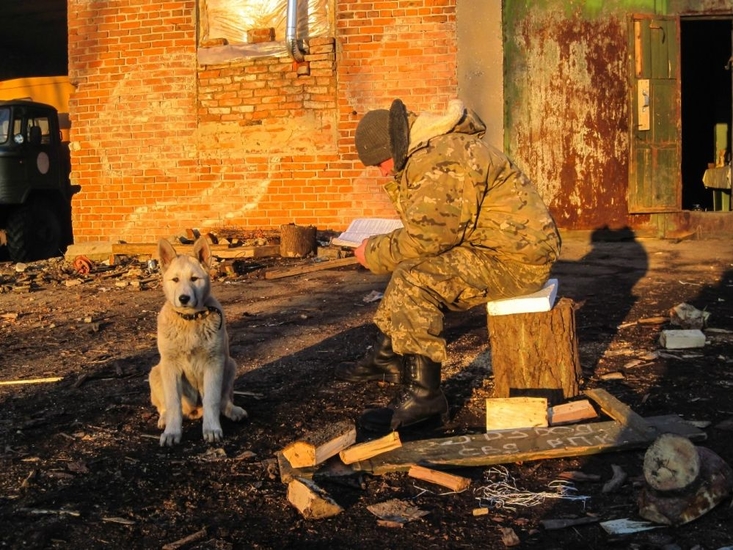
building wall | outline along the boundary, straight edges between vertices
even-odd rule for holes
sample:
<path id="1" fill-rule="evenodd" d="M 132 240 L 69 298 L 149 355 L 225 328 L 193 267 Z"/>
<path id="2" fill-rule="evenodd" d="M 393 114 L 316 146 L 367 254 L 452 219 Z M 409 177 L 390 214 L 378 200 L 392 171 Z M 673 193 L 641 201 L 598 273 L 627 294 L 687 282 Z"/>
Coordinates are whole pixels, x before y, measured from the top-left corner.
<path id="1" fill-rule="evenodd" d="M 311 39 L 305 64 L 296 64 L 286 56 L 249 58 L 223 64 L 200 66 L 197 61 L 195 0 L 110 0 L 103 2 L 69 0 L 69 76 L 75 90 L 70 99 L 73 183 L 83 186 L 73 203 L 76 242 L 121 240 L 139 242 L 180 235 L 187 227 L 210 231 L 225 229 L 269 229 L 287 223 L 314 224 L 320 229 L 343 230 L 354 217 L 395 215 L 381 188 L 383 181 L 375 168 L 364 169 L 353 150 L 353 133 L 358 120 L 368 109 L 387 108 L 394 97 L 401 97 L 411 110 L 442 109 L 457 92 L 455 0 L 367 1 L 334 2 L 333 36 Z"/>
<path id="2" fill-rule="evenodd" d="M 500 150 L 504 147 L 503 49 L 502 18 L 502 0 L 486 0 L 478 2 L 466 0 L 457 3 L 457 42 L 458 96 L 463 102 L 481 116 L 487 127 L 485 139 Z"/>

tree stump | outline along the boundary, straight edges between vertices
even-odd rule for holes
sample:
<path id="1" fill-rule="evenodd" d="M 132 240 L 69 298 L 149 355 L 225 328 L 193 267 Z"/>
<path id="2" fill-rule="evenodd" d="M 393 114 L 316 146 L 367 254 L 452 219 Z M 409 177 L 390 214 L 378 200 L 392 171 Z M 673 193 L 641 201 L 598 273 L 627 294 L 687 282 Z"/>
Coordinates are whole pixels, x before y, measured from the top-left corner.
<path id="1" fill-rule="evenodd" d="M 561 298 L 550 311 L 504 315 L 489 315 L 488 320 L 492 367 L 494 382 L 494 397 L 515 397 L 519 396 L 544 397 L 553 405 L 578 395 L 581 372 L 576 331 L 575 313 L 576 305 L 571 299 Z"/>
<path id="2" fill-rule="evenodd" d="M 300 226 L 293 224 L 280 225 L 280 256 L 287 258 L 302 258 L 307 256 L 316 250 L 317 242 L 316 237 L 317 229 L 313 226 Z"/>

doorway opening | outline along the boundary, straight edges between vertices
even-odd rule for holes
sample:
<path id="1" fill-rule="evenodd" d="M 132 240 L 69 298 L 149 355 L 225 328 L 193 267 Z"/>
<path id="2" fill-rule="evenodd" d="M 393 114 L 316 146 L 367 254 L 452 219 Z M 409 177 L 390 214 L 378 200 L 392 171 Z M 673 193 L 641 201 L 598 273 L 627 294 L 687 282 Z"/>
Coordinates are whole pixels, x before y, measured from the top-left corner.
<path id="1" fill-rule="evenodd" d="M 723 167 L 731 163 L 731 130 L 733 126 L 732 59 L 733 18 L 720 19 L 680 19 L 681 94 L 681 147 L 682 209 L 687 210 L 730 210 L 730 189 L 708 187 L 702 182 L 705 171 L 711 167 Z M 710 184 L 715 172 L 709 172 L 705 181 Z M 719 181 L 712 185 L 721 185 Z"/>

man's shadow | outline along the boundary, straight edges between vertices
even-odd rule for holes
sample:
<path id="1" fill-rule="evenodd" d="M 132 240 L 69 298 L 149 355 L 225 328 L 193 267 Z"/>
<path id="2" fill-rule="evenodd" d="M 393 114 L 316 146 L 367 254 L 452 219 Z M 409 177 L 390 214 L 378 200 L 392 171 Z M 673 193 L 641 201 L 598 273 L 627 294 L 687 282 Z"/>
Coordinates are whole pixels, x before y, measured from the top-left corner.
<path id="1" fill-rule="evenodd" d="M 638 301 L 635 286 L 648 273 L 649 261 L 645 248 L 637 239 L 634 231 L 628 227 L 616 230 L 603 227 L 592 232 L 589 244 L 590 249 L 579 259 L 562 259 L 554 265 L 551 276 L 559 280 L 558 297 L 568 297 L 576 302 L 576 327 L 581 364 L 585 374 L 592 375 L 618 332 L 619 326 L 624 323 Z"/>

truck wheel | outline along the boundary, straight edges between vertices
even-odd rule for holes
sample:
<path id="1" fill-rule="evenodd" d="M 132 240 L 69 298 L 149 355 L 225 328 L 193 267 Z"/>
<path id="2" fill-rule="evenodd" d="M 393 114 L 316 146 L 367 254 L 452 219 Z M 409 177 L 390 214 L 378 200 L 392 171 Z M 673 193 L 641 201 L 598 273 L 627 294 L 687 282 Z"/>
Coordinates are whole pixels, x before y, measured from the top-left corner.
<path id="1" fill-rule="evenodd" d="M 25 261 L 33 261 L 62 255 L 62 232 L 58 218 L 54 209 L 42 201 L 22 206 L 15 210 L 9 215 L 6 226 L 7 240 L 7 245 L 11 260 L 16 262 Z"/>

